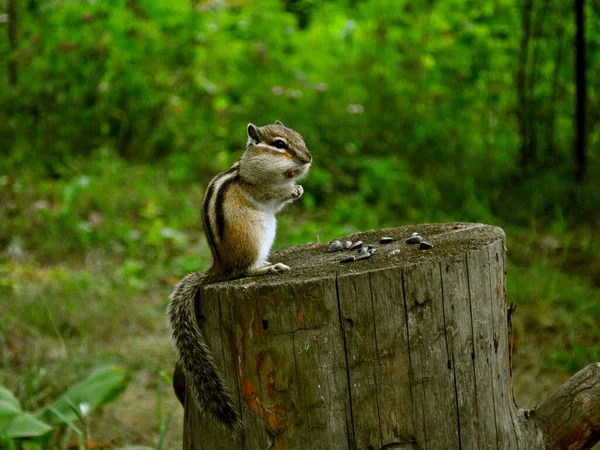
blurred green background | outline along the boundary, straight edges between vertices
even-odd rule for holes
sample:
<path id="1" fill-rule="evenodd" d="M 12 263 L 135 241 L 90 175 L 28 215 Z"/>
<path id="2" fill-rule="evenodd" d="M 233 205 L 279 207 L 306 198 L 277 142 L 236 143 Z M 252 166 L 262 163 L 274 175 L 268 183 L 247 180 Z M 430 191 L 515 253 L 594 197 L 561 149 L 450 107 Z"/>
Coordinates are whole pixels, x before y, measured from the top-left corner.
<path id="1" fill-rule="evenodd" d="M 600 211 L 600 2 L 588 1 L 584 8 L 586 56 L 586 118 L 587 163 L 576 164 L 576 28 L 574 4 L 560 0 L 435 1 L 381 0 L 238 0 L 216 1 L 176 0 L 0 0 L 0 382 L 17 396 L 25 409 L 40 408 L 97 367 L 116 364 L 134 375 L 128 389 L 116 401 L 84 419 L 88 433 L 83 443 L 62 430 L 51 443 L 61 448 L 143 446 L 180 449 L 182 416 L 166 380 L 174 361 L 164 313 L 168 295 L 180 276 L 209 266 L 209 253 L 201 231 L 200 204 L 203 189 L 212 176 L 230 166 L 243 152 L 246 123 L 265 124 L 278 119 L 303 134 L 315 160 L 302 199 L 280 215 L 276 247 L 329 240 L 352 231 L 427 222 L 474 221 L 503 226 L 508 238 L 508 301 L 516 303 L 514 377 L 518 406 L 532 407 L 583 365 L 600 359 L 600 247 L 598 243 Z"/>

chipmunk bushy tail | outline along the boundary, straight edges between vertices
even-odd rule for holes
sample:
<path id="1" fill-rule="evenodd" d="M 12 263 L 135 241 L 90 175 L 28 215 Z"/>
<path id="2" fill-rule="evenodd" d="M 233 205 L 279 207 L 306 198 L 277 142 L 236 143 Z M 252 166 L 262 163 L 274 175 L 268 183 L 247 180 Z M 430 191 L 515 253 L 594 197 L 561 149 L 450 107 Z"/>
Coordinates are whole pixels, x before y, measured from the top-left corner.
<path id="1" fill-rule="evenodd" d="M 172 332 L 172 336 L 186 380 L 192 394 L 193 400 L 202 412 L 217 422 L 231 429 L 239 429 L 241 425 L 239 416 L 233 405 L 232 398 L 226 390 L 224 381 L 217 368 L 205 338 L 196 320 L 195 309 L 195 298 L 199 289 L 210 282 L 210 276 L 204 272 L 196 272 L 188 275 L 179 282 L 171 296 L 167 312 Z"/>

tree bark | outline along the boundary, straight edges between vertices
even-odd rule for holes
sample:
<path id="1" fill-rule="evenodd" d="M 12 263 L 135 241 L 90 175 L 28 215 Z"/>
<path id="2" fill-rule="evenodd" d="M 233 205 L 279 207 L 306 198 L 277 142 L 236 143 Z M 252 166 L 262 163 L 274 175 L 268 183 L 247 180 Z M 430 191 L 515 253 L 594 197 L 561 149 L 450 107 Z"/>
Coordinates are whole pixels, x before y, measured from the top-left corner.
<path id="1" fill-rule="evenodd" d="M 274 253 L 269 260 L 289 265 L 293 270 L 287 274 L 243 279 L 206 286 L 198 297 L 199 321 L 242 417 L 244 431 L 235 437 L 202 418 L 193 404 L 186 403 L 184 448 L 214 450 L 295 449 L 480 450 L 484 449 L 525 450 L 555 449 L 557 445 L 590 445 L 597 441 L 600 370 L 595 369 L 575 376 L 527 417 L 513 403 L 510 385 L 505 273 L 505 234 L 500 228 L 477 224 L 452 224 L 422 225 L 355 234 L 341 239 L 369 243 L 377 249 L 370 259 L 340 265 L 340 260 L 355 252 L 327 252 L 328 245 L 311 244 Z M 424 251 L 403 241 L 417 230 L 434 248 Z M 397 240 L 388 244 L 378 243 L 381 236 L 391 236 Z"/>
<path id="2" fill-rule="evenodd" d="M 547 442 L 547 448 L 559 450 L 561 449 L 578 450 L 590 449 L 595 443 L 600 441 L 600 363 L 594 363 L 585 367 L 554 392 L 529 415 L 531 421 L 537 422 L 538 428 L 544 430 Z"/>

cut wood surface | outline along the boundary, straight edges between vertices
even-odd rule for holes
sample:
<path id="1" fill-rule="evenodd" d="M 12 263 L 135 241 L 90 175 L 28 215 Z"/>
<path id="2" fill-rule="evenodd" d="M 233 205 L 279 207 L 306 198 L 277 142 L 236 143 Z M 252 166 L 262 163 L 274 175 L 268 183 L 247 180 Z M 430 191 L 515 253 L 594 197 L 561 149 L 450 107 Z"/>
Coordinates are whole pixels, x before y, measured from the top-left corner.
<path id="1" fill-rule="evenodd" d="M 187 401 L 184 431 L 184 449 L 385 449 L 389 450 L 488 449 L 524 450 L 590 448 L 600 437 L 599 397 L 600 366 L 590 365 L 527 416 L 514 405 L 510 385 L 505 270 L 505 237 L 502 229 L 477 223 L 428 224 L 359 233 L 339 238 L 343 242 L 361 240 L 377 249 L 370 259 L 341 265 L 339 261 L 356 251 L 327 252 L 328 243 L 304 245 L 273 253 L 269 261 L 283 263 L 293 268 L 289 273 L 244 279 L 210 285 L 199 292 L 197 310 L 199 321 L 241 414 L 244 431 L 234 436 L 203 418 L 194 405 Z M 403 242 L 415 231 L 434 246 L 429 251 Z M 378 244 L 382 236 L 396 238 L 392 243 Z"/>

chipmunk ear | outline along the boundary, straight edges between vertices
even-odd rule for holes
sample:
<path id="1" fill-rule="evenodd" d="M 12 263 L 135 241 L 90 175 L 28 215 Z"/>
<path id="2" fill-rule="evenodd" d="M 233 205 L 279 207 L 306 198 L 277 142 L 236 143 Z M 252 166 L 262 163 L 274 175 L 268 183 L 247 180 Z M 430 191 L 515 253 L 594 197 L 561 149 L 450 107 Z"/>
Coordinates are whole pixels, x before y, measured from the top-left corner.
<path id="1" fill-rule="evenodd" d="M 256 144 L 260 141 L 258 128 L 255 124 L 249 123 L 247 127 L 247 131 L 249 139 L 250 139 Z"/>
<path id="2" fill-rule="evenodd" d="M 275 121 L 275 125 L 284 126 L 285 128 L 285 126 L 281 121 L 277 120 Z"/>

